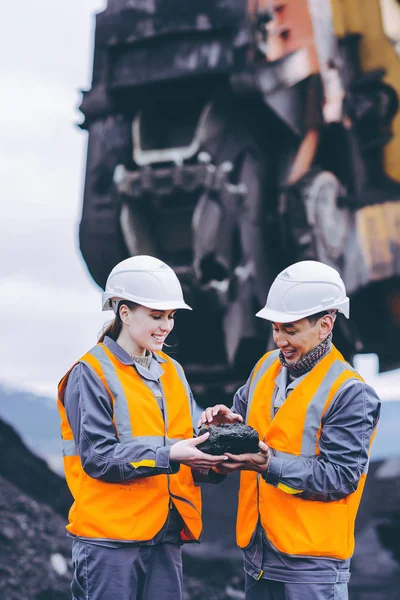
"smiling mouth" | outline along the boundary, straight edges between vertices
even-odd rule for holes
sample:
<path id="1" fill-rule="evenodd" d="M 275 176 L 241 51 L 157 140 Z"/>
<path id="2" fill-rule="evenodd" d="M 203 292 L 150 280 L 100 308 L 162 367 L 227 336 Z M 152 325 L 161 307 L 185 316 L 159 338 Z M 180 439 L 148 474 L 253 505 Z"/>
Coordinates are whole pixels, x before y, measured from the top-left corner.
<path id="1" fill-rule="evenodd" d="M 165 341 L 166 336 L 158 336 L 154 334 L 152 334 L 153 340 L 154 338 L 157 342 L 161 343 Z"/>

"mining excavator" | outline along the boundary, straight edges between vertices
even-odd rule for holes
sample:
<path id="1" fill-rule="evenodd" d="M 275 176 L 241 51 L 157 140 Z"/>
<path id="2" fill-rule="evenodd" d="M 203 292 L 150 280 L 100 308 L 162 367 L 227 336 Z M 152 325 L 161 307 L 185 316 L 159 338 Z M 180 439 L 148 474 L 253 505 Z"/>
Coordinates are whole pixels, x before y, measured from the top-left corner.
<path id="1" fill-rule="evenodd" d="M 96 16 L 92 89 L 82 94 L 83 127 L 89 134 L 83 209 L 80 230 L 80 248 L 92 277 L 102 288 L 114 264 L 134 254 L 152 254 L 173 266 L 182 283 L 187 302 L 196 310 L 179 314 L 173 334 L 177 336 L 167 351 L 183 364 L 198 403 L 203 406 L 232 401 L 232 393 L 245 379 L 259 356 L 273 346 L 269 325 L 256 317 L 275 275 L 290 263 L 306 259 L 320 260 L 340 271 L 351 299 L 351 322 L 337 318 L 334 342 L 350 361 L 355 353 L 377 353 L 382 371 L 400 366 L 400 120 L 398 96 L 400 92 L 400 2 L 391 0 L 108 0 L 106 9 Z M 196 555 L 184 568 L 222 579 L 228 572 L 241 573 L 234 541 L 237 480 L 231 476 L 222 486 L 204 486 L 204 543 L 188 548 Z M 368 554 L 355 561 L 354 600 L 398 599 L 398 585 L 384 574 L 368 575 L 372 561 L 387 565 L 387 551 L 398 552 L 398 511 L 375 500 L 374 489 L 382 495 L 382 482 L 374 477 L 376 466 L 371 472 L 359 527 L 371 522 Z M 387 481 L 394 506 L 398 506 L 397 474 Z M 379 530 L 374 512 L 379 503 Z"/>
<path id="2" fill-rule="evenodd" d="M 103 288 L 108 273 L 118 261 L 136 254 L 152 254 L 164 260 L 177 271 L 193 313 L 178 316 L 175 341 L 170 349 L 183 364 L 199 402 L 212 395 L 215 402 L 224 399 L 246 377 L 259 356 L 273 345 L 267 324 L 253 316 L 264 303 L 270 285 L 277 273 L 290 263 L 307 259 L 319 260 L 339 270 L 351 297 L 351 321 L 339 320 L 334 341 L 350 360 L 355 353 L 378 353 L 381 371 L 400 366 L 400 121 L 398 95 L 400 91 L 400 4 L 395 0 L 149 0 L 109 0 L 106 9 L 96 16 L 92 89 L 84 93 L 81 109 L 89 136 L 82 219 L 80 226 L 80 248 L 93 279 Z"/>

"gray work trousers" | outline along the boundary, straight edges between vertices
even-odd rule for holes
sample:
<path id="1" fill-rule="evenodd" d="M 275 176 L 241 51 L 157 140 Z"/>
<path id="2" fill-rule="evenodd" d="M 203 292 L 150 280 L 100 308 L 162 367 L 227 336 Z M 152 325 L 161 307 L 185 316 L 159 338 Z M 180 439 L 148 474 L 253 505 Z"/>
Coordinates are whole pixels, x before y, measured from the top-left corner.
<path id="1" fill-rule="evenodd" d="M 265 579 L 255 580 L 246 573 L 245 592 L 245 600 L 348 600 L 348 587 L 347 583 L 286 583 Z"/>
<path id="2" fill-rule="evenodd" d="M 182 596 L 182 570 L 181 545 L 162 543 L 151 546 L 131 546 L 112 548 L 82 542 L 78 540 L 73 540 L 72 557 L 74 572 L 71 588 L 73 600 L 161 600 L 180 600 Z"/>

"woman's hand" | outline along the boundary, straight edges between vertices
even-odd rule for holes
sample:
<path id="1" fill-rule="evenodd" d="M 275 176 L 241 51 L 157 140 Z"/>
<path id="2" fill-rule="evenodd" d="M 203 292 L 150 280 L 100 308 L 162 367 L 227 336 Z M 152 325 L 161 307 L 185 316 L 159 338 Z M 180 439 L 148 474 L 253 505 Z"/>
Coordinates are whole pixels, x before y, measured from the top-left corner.
<path id="1" fill-rule="evenodd" d="M 270 448 L 263 442 L 259 442 L 260 453 L 248 453 L 239 455 L 235 455 L 228 453 L 225 455 L 229 458 L 229 462 L 219 465 L 217 471 L 223 474 L 227 474 L 239 470 L 248 470 L 255 471 L 262 474 L 268 469 L 270 458 Z"/>
<path id="2" fill-rule="evenodd" d="M 210 424 L 214 425 L 229 424 L 237 422 L 243 422 L 242 416 L 231 411 L 227 406 L 221 404 L 210 407 L 203 411 L 197 424 L 197 428 L 205 424 L 211 425 Z"/>
<path id="3" fill-rule="evenodd" d="M 198 437 L 180 441 L 176 443 L 171 447 L 170 454 L 170 461 L 178 462 L 193 468 L 211 468 L 219 465 L 228 459 L 226 455 L 216 456 L 204 453 L 197 449 L 198 445 L 206 441 L 209 436 L 208 432 Z"/>

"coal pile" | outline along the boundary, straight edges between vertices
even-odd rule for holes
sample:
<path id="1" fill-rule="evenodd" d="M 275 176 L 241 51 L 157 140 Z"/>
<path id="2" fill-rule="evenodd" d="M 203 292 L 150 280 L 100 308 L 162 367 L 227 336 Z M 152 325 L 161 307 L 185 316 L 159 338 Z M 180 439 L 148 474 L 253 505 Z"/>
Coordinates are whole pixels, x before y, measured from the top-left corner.
<path id="1" fill-rule="evenodd" d="M 15 486 L 0 476 L 0 545 L 1 549 L 0 572 L 0 597 L 9 600 L 70 600 L 69 586 L 71 577 L 70 542 L 65 535 L 65 520 L 49 507 L 30 498 Z"/>
<path id="2" fill-rule="evenodd" d="M 371 462 L 367 480 L 356 523 L 356 547 L 351 566 L 352 575 L 350 582 L 350 600 L 399 600 L 400 594 L 400 529 L 398 520 L 400 497 L 400 459 L 391 459 L 384 461 Z"/>
<path id="3" fill-rule="evenodd" d="M 233 424 L 223 424 L 219 426 L 210 425 L 202 427 L 198 435 L 201 435 L 207 432 L 210 434 L 208 439 L 197 447 L 200 451 L 213 455 L 221 455 L 227 452 L 233 454 L 256 453 L 259 451 L 259 437 L 257 432 L 252 427 L 239 423 Z"/>
<path id="4" fill-rule="evenodd" d="M 244 600 L 244 573 L 241 567 L 234 574 L 231 563 L 222 563 L 217 566 L 220 568 L 215 568 L 215 565 L 209 565 L 210 569 L 207 573 L 200 573 L 196 576 L 187 574 L 188 568 L 184 560 L 184 579 L 183 600 Z M 207 582 L 204 581 L 206 575 Z"/>
<path id="5" fill-rule="evenodd" d="M 72 503 L 72 497 L 63 478 L 61 478 L 50 469 L 45 461 L 30 452 L 12 427 L 0 419 L 0 475 L 30 497 L 41 503 L 47 504 L 56 512 L 65 517 Z M 61 454 L 61 441 L 60 443 L 60 456 Z"/>
<path id="6" fill-rule="evenodd" d="M 70 504 L 70 495 L 64 480 L 50 471 L 46 463 L 28 450 L 14 431 L 0 420 L 0 450 L 2 457 L 0 469 L 0 600 L 70 600 L 70 582 L 72 577 L 71 542 L 66 536 L 67 510 Z M 357 522 L 357 544 L 352 566 L 352 577 L 350 583 L 350 600 L 398 600 L 400 584 L 398 510 L 400 499 L 400 460 L 372 462 Z M 201 544 L 184 545 L 184 600 L 221 600 L 244 599 L 244 580 L 241 555 L 235 544 L 235 524 L 239 477 L 237 472 L 218 485 L 202 484 L 204 515 L 204 531 Z"/>
<path id="7" fill-rule="evenodd" d="M 12 428 L 0 420 L 0 451 L 2 457 L 0 471 L 0 598 L 10 600 L 70 600 L 71 596 L 69 589 L 72 572 L 70 555 L 71 542 L 66 536 L 65 528 L 67 507 L 70 503 L 70 495 L 64 480 L 51 471 L 45 462 L 31 453 L 24 445 L 20 438 Z"/>
<path id="8" fill-rule="evenodd" d="M 72 500 L 64 479 L 49 470 L 46 462 L 32 454 L 25 446 L 18 435 L 11 427 L 0 420 L 0 450 L 2 457 L 0 464 L 0 600 L 71 600 L 70 583 L 72 578 L 71 541 L 66 535 L 67 511 Z M 227 514 L 220 501 L 213 501 L 216 486 L 208 485 L 204 493 L 206 505 L 205 542 L 197 546 L 195 553 L 184 553 L 184 600 L 229 600 L 233 598 L 243 598 L 243 577 L 239 554 L 234 545 L 234 518 L 237 479 L 233 476 L 219 491 L 230 499 L 231 507 Z M 224 515 L 227 527 L 215 538 L 215 522 L 220 520 Z M 204 560 L 211 552 L 211 557 L 218 556 L 218 560 Z M 197 552 L 202 548 L 200 557 Z"/>

